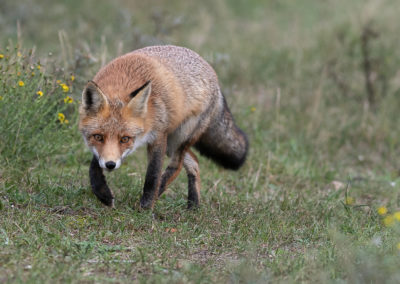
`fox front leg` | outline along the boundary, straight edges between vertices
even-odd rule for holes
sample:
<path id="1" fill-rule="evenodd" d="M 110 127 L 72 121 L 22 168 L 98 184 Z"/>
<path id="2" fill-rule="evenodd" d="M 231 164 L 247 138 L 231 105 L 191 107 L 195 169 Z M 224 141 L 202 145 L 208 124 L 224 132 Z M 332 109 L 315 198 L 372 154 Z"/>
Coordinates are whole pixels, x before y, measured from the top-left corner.
<path id="1" fill-rule="evenodd" d="M 148 163 L 146 175 L 143 190 L 143 194 L 140 201 L 141 208 L 146 209 L 153 208 L 155 200 L 158 196 L 158 189 L 160 184 L 161 176 L 161 172 L 166 149 L 166 138 L 153 145 L 148 145 Z"/>
<path id="2" fill-rule="evenodd" d="M 107 184 L 103 171 L 99 164 L 98 160 L 94 155 L 90 165 L 89 174 L 90 178 L 90 182 L 92 189 L 93 192 L 100 201 L 104 204 L 111 207 L 114 207 L 114 197 L 110 189 Z"/>

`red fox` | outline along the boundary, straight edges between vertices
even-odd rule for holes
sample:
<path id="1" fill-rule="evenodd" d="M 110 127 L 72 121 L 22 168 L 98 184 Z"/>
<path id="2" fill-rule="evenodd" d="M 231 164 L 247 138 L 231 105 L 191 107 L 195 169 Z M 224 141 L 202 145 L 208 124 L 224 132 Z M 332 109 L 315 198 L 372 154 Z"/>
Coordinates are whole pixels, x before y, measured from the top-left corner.
<path id="1" fill-rule="evenodd" d="M 212 67 L 196 53 L 186 48 L 174 46 L 151 46 L 134 51 L 114 59 L 97 73 L 92 81 L 88 82 L 82 94 L 79 128 L 87 145 L 94 154 L 89 172 L 92 191 L 100 201 L 109 206 L 114 206 L 114 197 L 103 174 L 103 169 L 112 170 L 119 168 L 124 158 L 141 146 L 147 144 L 148 163 L 143 192 L 140 202 L 141 208 L 153 208 L 155 200 L 165 191 L 167 186 L 176 178 L 183 166 L 187 172 L 188 182 L 188 208 L 199 206 L 200 195 L 200 181 L 198 161 L 191 149 L 193 147 L 206 156 L 225 168 L 236 170 L 240 168 L 245 161 L 249 144 L 246 135 L 236 125 L 219 86 L 217 76 Z M 170 163 L 161 175 L 164 156 L 170 157 Z"/>

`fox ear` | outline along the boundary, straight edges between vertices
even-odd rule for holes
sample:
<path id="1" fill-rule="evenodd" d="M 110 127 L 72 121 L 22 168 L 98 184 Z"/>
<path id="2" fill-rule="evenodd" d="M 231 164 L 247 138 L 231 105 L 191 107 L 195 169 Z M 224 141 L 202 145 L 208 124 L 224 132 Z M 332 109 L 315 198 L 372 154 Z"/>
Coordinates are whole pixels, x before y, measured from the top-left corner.
<path id="1" fill-rule="evenodd" d="M 88 113 L 93 113 L 97 112 L 103 107 L 108 104 L 107 98 L 105 96 L 95 82 L 91 81 L 89 81 L 86 86 L 82 94 L 82 101 L 83 109 Z"/>
<path id="2" fill-rule="evenodd" d="M 151 92 L 151 81 L 147 81 L 144 85 L 134 91 L 130 94 L 131 100 L 128 104 L 128 108 L 132 111 L 135 116 L 139 116 L 144 117 L 147 112 L 147 108 L 148 102 Z"/>

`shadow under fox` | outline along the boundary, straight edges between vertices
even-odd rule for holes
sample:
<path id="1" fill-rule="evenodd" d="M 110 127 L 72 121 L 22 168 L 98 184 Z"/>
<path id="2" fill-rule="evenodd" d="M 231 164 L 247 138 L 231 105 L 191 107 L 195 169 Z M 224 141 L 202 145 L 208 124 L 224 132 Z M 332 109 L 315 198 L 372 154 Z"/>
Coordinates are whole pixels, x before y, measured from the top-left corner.
<path id="1" fill-rule="evenodd" d="M 101 69 L 83 90 L 79 127 L 86 143 L 94 154 L 90 167 L 90 183 L 94 193 L 105 205 L 114 206 L 114 195 L 108 187 L 102 169 L 113 170 L 119 168 L 124 158 L 142 145 L 147 145 L 148 163 L 143 192 L 140 202 L 142 208 L 152 208 L 156 199 L 177 176 L 183 166 L 188 176 L 188 207 L 198 206 L 200 197 L 200 181 L 198 161 L 191 148 L 196 148 L 200 153 L 226 168 L 236 170 L 242 166 L 246 158 L 248 147 L 247 137 L 235 124 L 224 97 L 221 92 L 215 72 L 211 66 L 196 53 L 186 48 L 173 46 L 154 46 L 137 50 L 117 58 Z M 162 166 L 165 155 L 170 156 L 170 162 L 162 175 Z"/>

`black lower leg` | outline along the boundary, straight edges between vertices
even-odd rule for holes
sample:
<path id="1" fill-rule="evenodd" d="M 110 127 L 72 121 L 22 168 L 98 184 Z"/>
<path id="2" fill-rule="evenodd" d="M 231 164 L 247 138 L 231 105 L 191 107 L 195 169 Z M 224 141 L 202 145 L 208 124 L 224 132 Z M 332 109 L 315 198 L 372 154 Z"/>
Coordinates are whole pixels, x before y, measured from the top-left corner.
<path id="1" fill-rule="evenodd" d="M 147 169 L 143 191 L 143 194 L 140 200 L 140 204 L 142 208 L 147 209 L 152 208 L 154 204 L 156 197 L 158 197 L 158 188 L 160 184 L 161 176 L 161 170 L 163 161 L 163 157 L 165 153 L 165 147 L 161 146 L 156 147 L 149 147 L 148 151 L 149 153 L 149 161 Z"/>
<path id="2" fill-rule="evenodd" d="M 199 194 L 197 186 L 198 182 L 196 181 L 197 177 L 196 176 L 192 174 L 188 174 L 188 207 L 189 209 L 193 208 L 198 207 L 199 203 Z"/>
<path id="3" fill-rule="evenodd" d="M 90 182 L 92 189 L 92 191 L 100 201 L 104 204 L 108 206 L 113 206 L 113 202 L 114 198 L 110 189 L 107 184 L 105 177 L 97 159 L 94 155 L 90 165 L 89 174 L 90 178 Z"/>
<path id="4" fill-rule="evenodd" d="M 161 195 L 166 189 L 168 181 L 176 172 L 178 169 L 179 168 L 175 167 L 168 166 L 162 176 L 160 185 L 159 189 L 158 196 L 162 196 Z"/>

